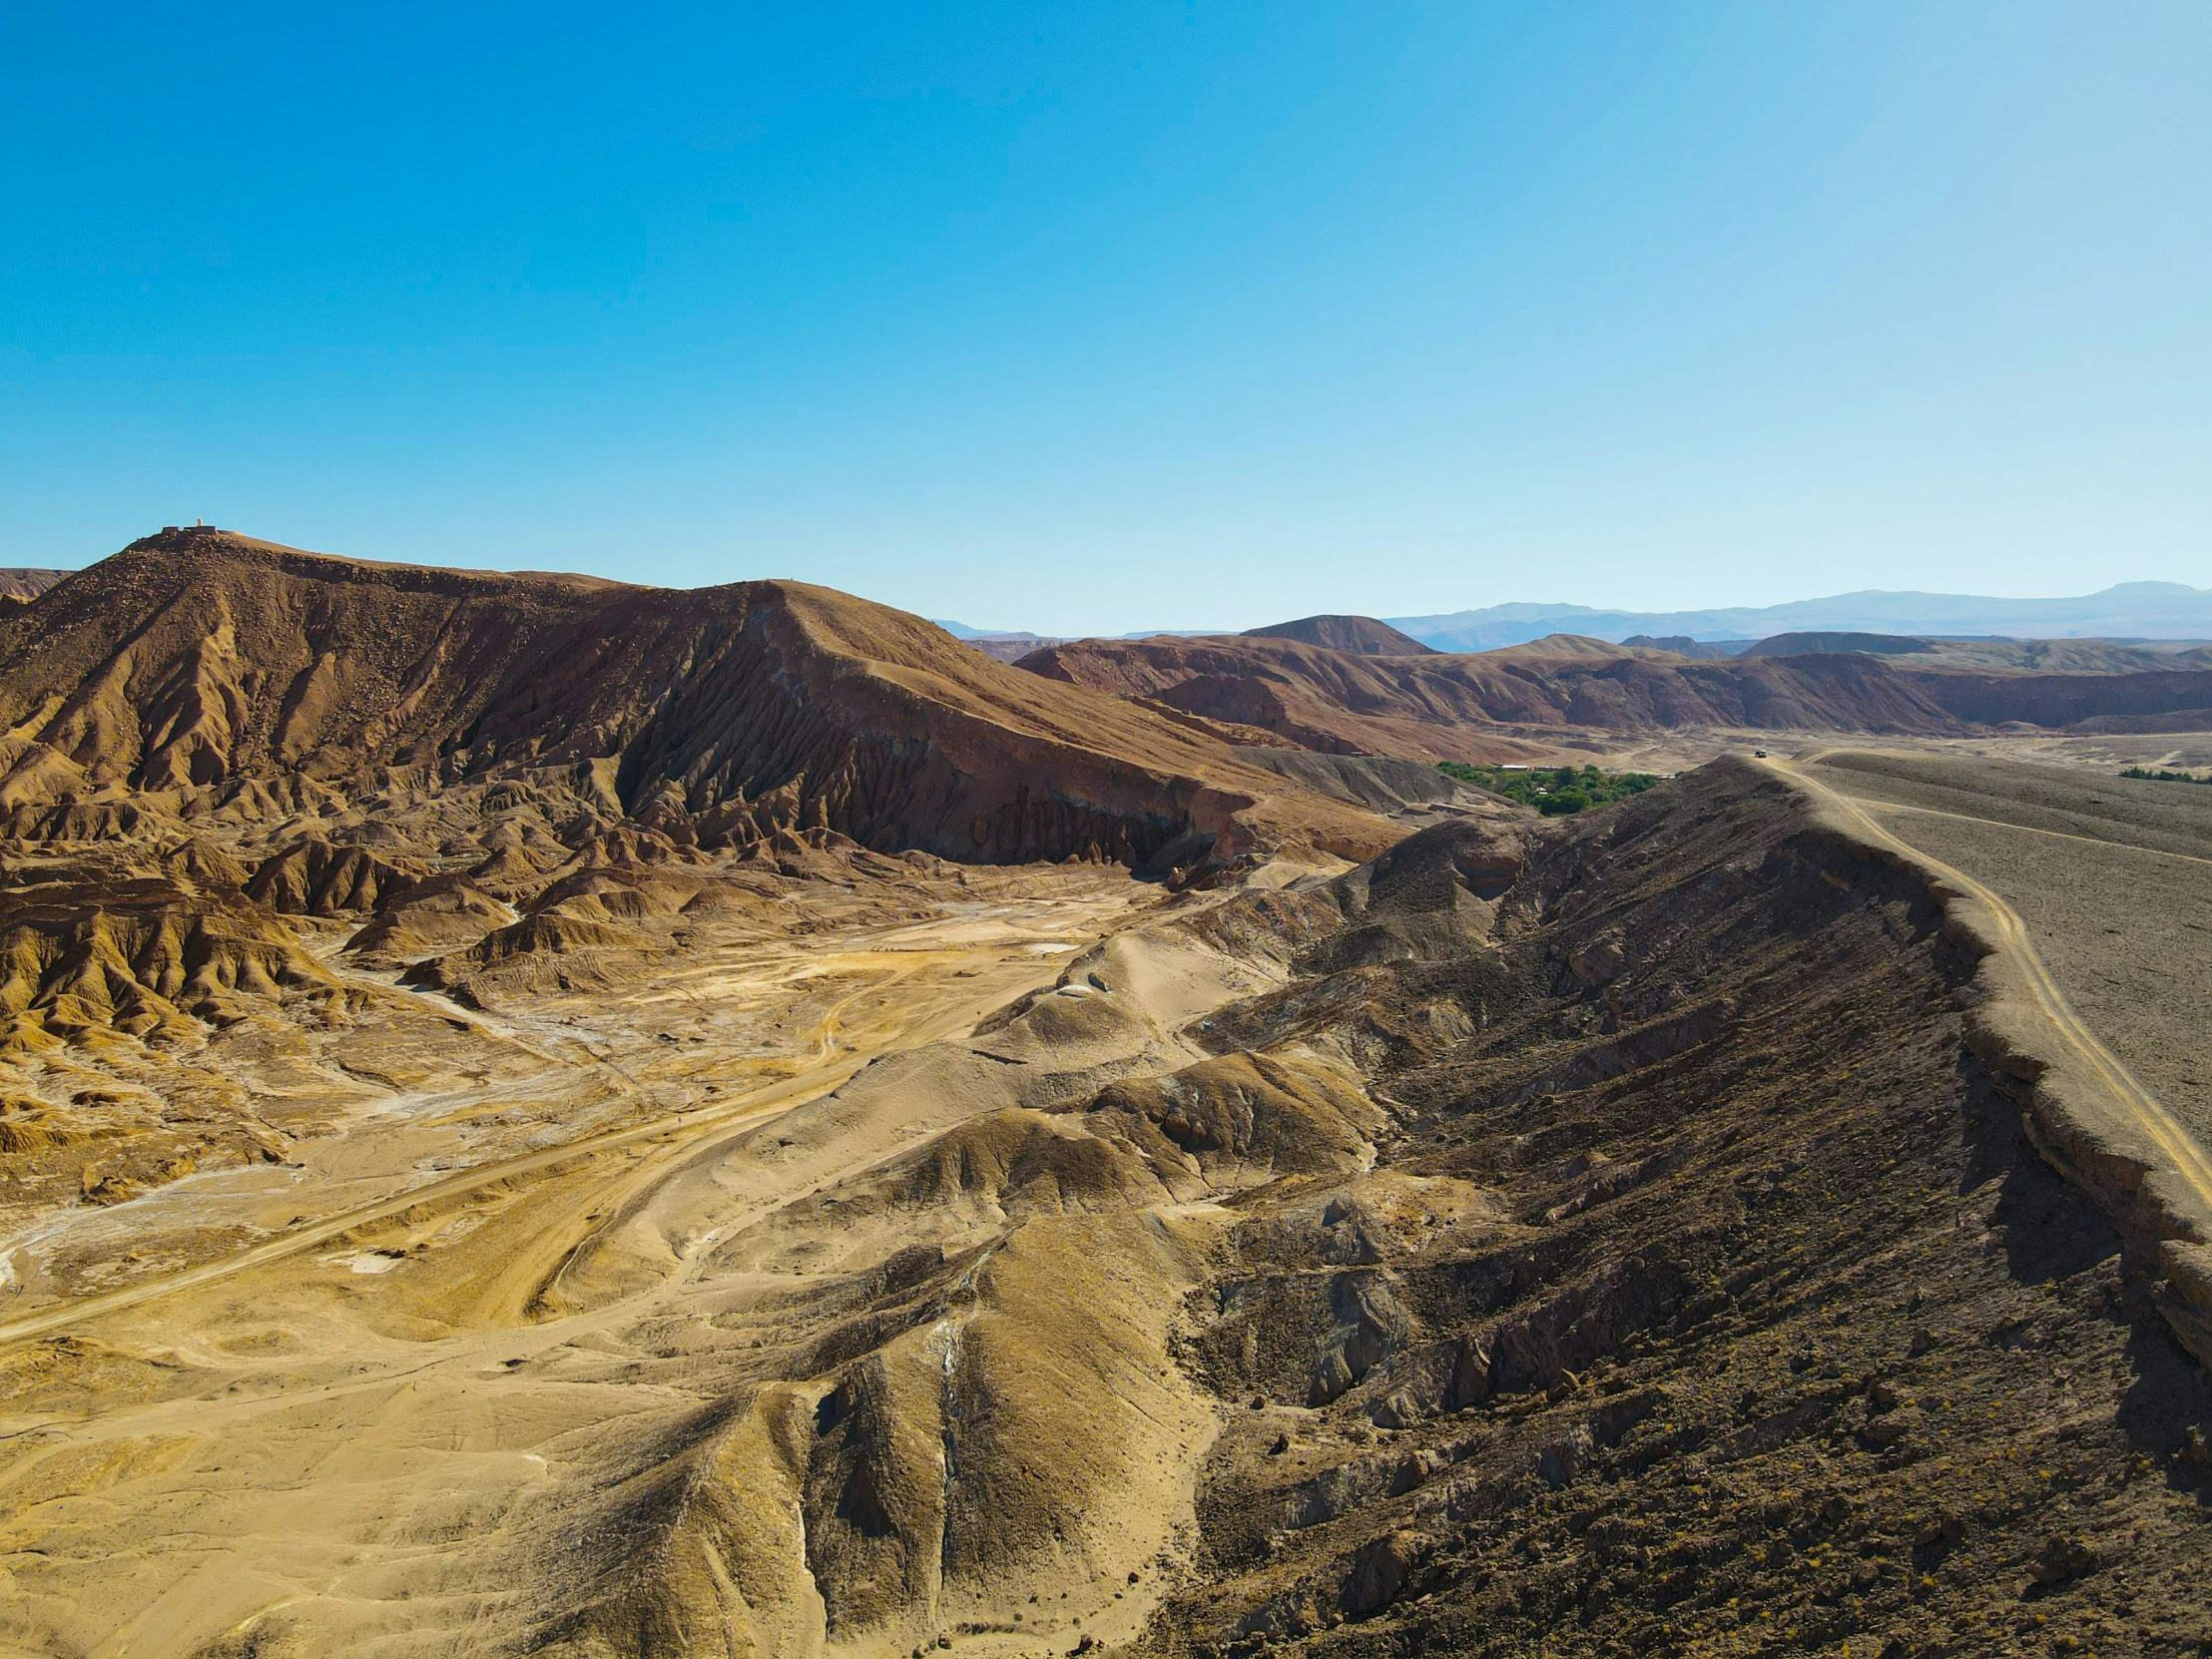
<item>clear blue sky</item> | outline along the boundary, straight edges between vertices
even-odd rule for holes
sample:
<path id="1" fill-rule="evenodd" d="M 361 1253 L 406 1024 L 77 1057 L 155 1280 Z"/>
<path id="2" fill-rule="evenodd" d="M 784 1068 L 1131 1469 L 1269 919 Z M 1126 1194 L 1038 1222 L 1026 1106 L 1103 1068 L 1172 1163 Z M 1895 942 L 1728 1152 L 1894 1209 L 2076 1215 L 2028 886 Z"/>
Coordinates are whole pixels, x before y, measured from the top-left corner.
<path id="1" fill-rule="evenodd" d="M 467 565 L 580 569 L 675 585 L 790 574 L 980 625 L 1067 631 L 1257 623 L 1319 610 L 1425 614 L 1521 598 L 1646 608 L 1766 602 L 1871 586 L 2056 595 L 2144 577 L 2212 584 L 2212 4 L 1890 4 L 823 6 L 253 7 L 216 3 L 7 7 L 0 48 L 0 563 L 85 564 L 159 524 L 196 517 L 320 550 Z"/>

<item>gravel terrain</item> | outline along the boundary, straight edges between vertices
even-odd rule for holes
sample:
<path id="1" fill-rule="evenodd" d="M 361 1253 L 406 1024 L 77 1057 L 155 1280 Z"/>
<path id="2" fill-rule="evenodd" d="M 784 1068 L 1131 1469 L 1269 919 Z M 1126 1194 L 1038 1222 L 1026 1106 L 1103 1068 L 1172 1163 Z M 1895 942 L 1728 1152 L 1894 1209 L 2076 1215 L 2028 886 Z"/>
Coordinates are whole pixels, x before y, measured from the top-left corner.
<path id="1" fill-rule="evenodd" d="M 2097 776 L 2082 771 L 1943 757 L 1835 753 L 1810 768 L 1831 787 L 1876 807 L 1893 833 L 1994 888 L 2019 912 L 2076 1010 L 2152 1092 L 2205 1143 L 2212 1143 L 2212 1066 L 2201 1053 L 2212 1012 L 2212 788 Z"/>

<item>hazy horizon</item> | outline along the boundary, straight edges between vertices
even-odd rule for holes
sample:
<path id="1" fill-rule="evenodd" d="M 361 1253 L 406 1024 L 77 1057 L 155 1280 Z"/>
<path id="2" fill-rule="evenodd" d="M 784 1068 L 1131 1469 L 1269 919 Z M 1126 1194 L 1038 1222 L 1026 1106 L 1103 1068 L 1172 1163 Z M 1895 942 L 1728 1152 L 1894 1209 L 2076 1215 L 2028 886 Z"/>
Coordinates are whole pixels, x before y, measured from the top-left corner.
<path id="1" fill-rule="evenodd" d="M 2212 589 L 2152 579 L 2109 583 L 2097 589 L 2052 595 L 1957 594 L 1919 589 L 1867 589 L 1801 596 L 1764 606 L 1720 605 L 1651 611 L 1573 600 L 1501 600 L 1378 618 L 1424 639 L 1437 638 L 1436 630 L 1420 627 L 1478 620 L 1548 620 L 1554 631 L 1575 632 L 1575 619 L 1586 619 L 1591 632 L 1614 639 L 1633 632 L 1686 633 L 1700 639 L 1757 638 L 1764 632 L 1867 630 L 1974 637 L 1974 623 L 1992 618 L 2012 626 L 1996 630 L 2030 637 L 2212 638 Z M 1152 635 L 1228 635 L 1317 615 L 1375 615 L 1340 606 L 1312 612 L 1258 615 L 1232 623 L 1158 622 L 1129 629 L 1075 628 L 1057 631 L 1020 624 L 952 617 L 925 606 L 903 607 L 963 637 L 1134 638 Z M 2107 608 L 2105 619 L 2132 617 L 2134 627 L 2083 628 L 2081 617 L 2097 615 L 2095 601 L 2129 593 L 2141 593 L 2148 611 Z M 2167 605 L 2180 606 L 2191 626 L 2168 626 L 2183 619 L 2158 614 Z M 372 556 L 302 548 L 311 553 L 381 562 Z M 84 565 L 0 566 L 73 572 Z M 1792 622 L 1789 613 L 1816 612 L 1813 621 Z M 499 571 L 501 567 L 463 564 L 451 568 Z M 807 580 L 771 570 L 764 576 Z M 215 526 L 222 529 L 252 536 L 237 526 Z M 1823 621 L 1818 614 L 1823 606 L 1835 608 Z M 2049 608 L 2037 626 L 2036 607 Z M 2062 616 L 2064 607 L 2075 607 L 2079 615 Z M 1885 624 L 1885 609 L 1897 625 Z"/>

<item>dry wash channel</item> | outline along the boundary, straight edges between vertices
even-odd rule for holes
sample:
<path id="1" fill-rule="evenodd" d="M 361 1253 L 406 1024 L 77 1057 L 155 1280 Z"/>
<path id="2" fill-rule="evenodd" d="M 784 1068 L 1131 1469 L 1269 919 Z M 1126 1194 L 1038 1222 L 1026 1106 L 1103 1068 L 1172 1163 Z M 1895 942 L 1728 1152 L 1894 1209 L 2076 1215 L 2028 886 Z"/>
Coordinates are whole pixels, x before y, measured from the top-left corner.
<path id="1" fill-rule="evenodd" d="M 580 1140 L 501 1155 L 497 1136 L 472 1143 L 480 1162 L 172 1271 L 134 1262 L 127 1285 L 18 1314 L 6 1353 L 6 1638 L 31 1653 L 601 1651 L 803 1650 L 836 1616 L 844 1628 L 933 1619 L 977 1583 L 881 1577 L 862 1557 L 843 1572 L 813 1554 L 835 1546 L 830 1527 L 803 1528 L 794 1474 L 770 1450 L 831 1390 L 839 1358 L 883 1344 L 942 1378 L 949 1356 L 987 1354 L 995 1323 L 981 1311 L 908 1336 L 904 1320 L 853 1313 L 887 1288 L 912 1304 L 987 1280 L 994 1295 L 1028 1263 L 1040 1308 L 1069 1289 L 1058 1253 L 1006 1242 L 974 1255 L 991 1221 L 896 1203 L 871 1225 L 837 1194 L 849 1182 L 892 1193 L 931 1178 L 971 1118 L 985 1139 L 1113 1081 L 1198 1057 L 1176 1032 L 1211 1006 L 1280 978 L 1172 920 L 1083 949 L 1155 896 L 1117 871 L 967 871 L 951 891 L 902 892 L 888 871 L 853 884 L 849 925 L 778 947 L 750 936 L 640 972 L 569 951 L 564 972 L 594 975 L 591 994 L 497 981 L 498 1014 L 448 1012 L 486 1041 L 566 1042 L 655 1097 L 657 1114 Z M 1123 1372 L 1133 1343 L 1152 1387 L 1165 1385 L 1160 1319 L 1148 1304 L 1163 1260 L 1148 1230 L 1076 1249 L 1087 1309 L 1121 1307 L 1129 1324 L 1106 1349 L 1069 1330 L 1054 1399 L 1087 1368 L 1116 1461 L 1046 1506 L 1080 1520 L 1094 1621 L 1169 1531 L 1180 1463 L 1203 1441 L 1204 1415 L 1181 1389 L 1180 1430 L 1138 1447 L 1116 1413 L 1144 1387 Z M 419 1151 L 407 1113 L 368 1113 L 336 1135 L 288 1147 L 321 1160 L 276 1166 L 290 1206 L 342 1191 L 341 1166 Z M 751 1086 L 712 1092 L 771 1031 L 790 1025 L 791 1053 Z M 64 1213 L 150 1222 L 186 1203 L 174 1185 L 122 1206 Z M 845 880 L 866 859 L 848 851 L 816 874 Z M 833 889 L 809 906 L 818 928 L 840 902 Z"/>

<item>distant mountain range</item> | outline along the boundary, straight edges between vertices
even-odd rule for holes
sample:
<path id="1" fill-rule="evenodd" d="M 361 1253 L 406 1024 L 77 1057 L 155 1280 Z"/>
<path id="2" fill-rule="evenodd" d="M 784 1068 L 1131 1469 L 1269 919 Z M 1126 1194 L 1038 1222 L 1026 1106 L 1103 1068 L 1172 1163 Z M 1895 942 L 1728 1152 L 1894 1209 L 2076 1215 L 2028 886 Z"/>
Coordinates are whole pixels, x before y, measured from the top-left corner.
<path id="1" fill-rule="evenodd" d="M 1441 615 L 1382 618 L 1388 625 L 1438 651 L 1475 652 L 1524 643 L 1555 633 L 1572 633 L 1620 643 L 1633 635 L 1685 637 L 1693 641 L 1754 640 L 1794 632 L 1850 632 L 1930 636 L 1993 635 L 2031 638 L 2212 639 L 2212 590 L 2165 582 L 2131 582 L 2077 598 L 2018 599 L 1874 590 L 1764 607 L 1652 613 L 1605 610 L 1566 604 L 1513 603 Z"/>
<path id="2" fill-rule="evenodd" d="M 950 619 L 927 619 L 957 639 L 970 642 L 989 640 L 1041 640 L 1049 638 L 1024 631 L 977 629 Z"/>
<path id="3" fill-rule="evenodd" d="M 1386 617 L 1380 620 L 1425 646 L 1444 652 L 1477 652 L 1528 643 L 1559 632 L 1622 643 L 1637 635 L 1673 642 L 1732 642 L 1740 648 L 1779 634 L 1852 633 L 1933 637 L 2003 637 L 2037 639 L 2212 640 L 2212 591 L 2177 583 L 2144 581 L 2118 584 L 2091 595 L 2069 598 L 2011 598 L 1872 590 L 1768 606 L 1668 612 L 1635 612 L 1574 605 L 1519 602 L 1439 615 Z M 936 625 L 1005 659 L 1069 638 L 1008 630 L 986 630 L 938 618 Z M 1240 630 L 1179 628 L 1137 631 L 1106 638 L 1227 637 Z"/>
<path id="4" fill-rule="evenodd" d="M 2212 641 L 2212 591 L 2177 583 L 2145 581 L 2120 584 L 2077 598 L 2022 599 L 1873 590 L 1769 606 L 1652 613 L 1601 609 L 1571 604 L 1511 603 L 1447 614 L 1380 619 L 1414 641 L 1443 652 L 1477 652 L 1526 643 L 1561 632 L 1619 643 L 1636 641 L 1678 650 L 1684 643 L 1727 642 L 1739 649 L 1780 634 L 1852 633 L 1933 637 Z M 952 620 L 932 619 L 939 628 L 1005 662 L 1069 637 L 976 628 Z M 57 569 L 0 568 L 0 597 L 25 602 L 72 573 Z M 1180 628 L 1138 631 L 1107 638 L 1227 637 L 1239 630 Z"/>
<path id="5" fill-rule="evenodd" d="M 1042 636 L 1024 631 L 1001 632 L 975 629 L 955 621 L 930 618 L 934 625 L 996 660 L 1010 664 L 1033 651 L 1067 642 L 1055 636 Z"/>
<path id="6" fill-rule="evenodd" d="M 0 597 L 26 603 L 71 573 L 65 570 L 24 567 L 0 567 Z"/>

